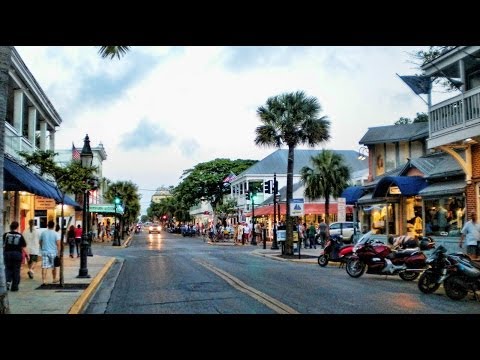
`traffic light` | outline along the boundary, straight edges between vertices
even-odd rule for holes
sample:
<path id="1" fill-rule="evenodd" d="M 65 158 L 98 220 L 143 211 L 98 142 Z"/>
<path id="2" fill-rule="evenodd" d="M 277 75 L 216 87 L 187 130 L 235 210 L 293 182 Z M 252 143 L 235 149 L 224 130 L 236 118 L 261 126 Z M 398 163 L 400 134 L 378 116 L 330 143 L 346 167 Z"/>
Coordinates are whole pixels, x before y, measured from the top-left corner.
<path id="1" fill-rule="evenodd" d="M 264 192 L 270 194 L 271 192 L 271 180 L 269 180 L 264 182 Z"/>
<path id="2" fill-rule="evenodd" d="M 121 198 L 115 197 L 114 201 L 116 205 L 117 203 L 117 205 L 120 204 L 121 200 L 119 199 Z"/>
<path id="3" fill-rule="evenodd" d="M 250 200 L 250 191 L 247 191 L 245 194 L 245 198 L 246 200 Z"/>

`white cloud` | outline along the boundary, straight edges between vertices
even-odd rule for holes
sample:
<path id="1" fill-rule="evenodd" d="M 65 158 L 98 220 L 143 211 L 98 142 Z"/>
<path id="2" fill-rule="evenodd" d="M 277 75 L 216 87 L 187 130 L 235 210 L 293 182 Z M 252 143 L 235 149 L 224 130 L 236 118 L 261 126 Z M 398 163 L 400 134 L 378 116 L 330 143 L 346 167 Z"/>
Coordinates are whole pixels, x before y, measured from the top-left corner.
<path id="1" fill-rule="evenodd" d="M 426 47 L 400 47 L 196 47 L 133 47 L 121 61 L 100 59 L 96 47 L 17 47 L 19 53 L 62 117 L 63 122 L 56 137 L 57 148 L 69 148 L 73 140 L 80 147 L 87 132 L 93 147 L 102 141 L 108 155 L 104 165 L 104 176 L 114 180 L 131 180 L 142 189 L 152 190 L 162 185 L 177 185 L 182 172 L 198 163 L 220 158 L 261 159 L 276 149 L 254 146 L 255 129 L 260 123 L 256 115 L 257 107 L 264 104 L 268 97 L 289 91 L 304 90 L 308 95 L 317 97 L 323 108 L 323 114 L 332 119 L 331 140 L 325 148 L 358 150 L 358 142 L 369 127 L 392 124 L 402 116 L 413 118 L 417 112 L 426 112 L 426 105 L 394 74 L 406 75 L 418 72 L 409 61 L 408 52 Z M 141 205 L 147 205 L 152 192 L 145 190 Z"/>

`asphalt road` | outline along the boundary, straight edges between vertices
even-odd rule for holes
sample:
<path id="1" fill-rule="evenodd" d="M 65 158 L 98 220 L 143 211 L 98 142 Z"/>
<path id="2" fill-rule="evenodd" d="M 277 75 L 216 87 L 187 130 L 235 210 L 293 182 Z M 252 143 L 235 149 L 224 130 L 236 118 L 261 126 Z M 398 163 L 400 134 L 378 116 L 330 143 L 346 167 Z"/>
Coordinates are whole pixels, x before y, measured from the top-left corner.
<path id="1" fill-rule="evenodd" d="M 88 306 L 85 313 L 124 314 L 480 314 L 480 304 L 470 298 L 460 301 L 450 300 L 441 289 L 436 294 L 426 295 L 418 291 L 416 282 L 406 282 L 395 276 L 365 275 L 357 279 L 349 277 L 345 270 L 334 266 L 322 268 L 315 264 L 296 263 L 273 260 L 269 258 L 252 255 L 253 246 L 227 246 L 209 245 L 200 238 L 191 238 L 164 232 L 150 235 L 144 233 L 135 235 L 130 247 L 123 249 L 105 247 L 99 250 L 101 255 L 115 255 L 118 260 L 105 279 Z"/>

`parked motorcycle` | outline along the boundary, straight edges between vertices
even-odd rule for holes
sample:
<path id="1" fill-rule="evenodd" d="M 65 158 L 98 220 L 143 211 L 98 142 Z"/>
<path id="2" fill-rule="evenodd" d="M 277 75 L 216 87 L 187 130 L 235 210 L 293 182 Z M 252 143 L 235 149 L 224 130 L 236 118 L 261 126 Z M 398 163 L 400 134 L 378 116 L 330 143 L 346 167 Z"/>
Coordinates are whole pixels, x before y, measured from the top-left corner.
<path id="1" fill-rule="evenodd" d="M 354 252 L 349 258 L 346 264 L 346 270 L 350 277 L 359 278 L 366 271 L 367 274 L 389 275 L 399 275 L 404 281 L 411 281 L 416 279 L 426 266 L 426 257 L 422 251 L 434 248 L 436 243 L 429 237 L 422 237 L 420 240 L 420 248 L 406 249 L 396 251 L 384 244 L 378 244 L 374 245 L 372 241 L 366 240 L 359 241 L 354 248 Z"/>
<path id="2" fill-rule="evenodd" d="M 318 263 L 321 267 L 325 267 L 329 261 L 334 262 L 339 262 L 340 268 L 348 260 L 349 256 L 353 254 L 353 244 L 343 245 L 343 239 L 342 235 L 332 235 L 327 241 L 324 249 L 322 249 L 318 258 Z"/>
<path id="3" fill-rule="evenodd" d="M 435 292 L 449 275 L 452 271 L 453 263 L 455 263 L 454 256 L 453 254 L 447 255 L 447 249 L 441 245 L 433 251 L 427 259 L 426 263 L 428 267 L 420 276 L 418 283 L 418 287 L 421 292 L 428 294 Z"/>
<path id="4" fill-rule="evenodd" d="M 473 291 L 476 301 L 478 299 L 476 291 L 480 290 L 480 266 L 471 260 L 468 256 L 461 254 L 451 254 L 453 265 L 450 270 L 449 275 L 444 281 L 444 285 L 445 291 L 448 297 L 454 300 L 461 300 L 467 295 L 469 291 Z"/>

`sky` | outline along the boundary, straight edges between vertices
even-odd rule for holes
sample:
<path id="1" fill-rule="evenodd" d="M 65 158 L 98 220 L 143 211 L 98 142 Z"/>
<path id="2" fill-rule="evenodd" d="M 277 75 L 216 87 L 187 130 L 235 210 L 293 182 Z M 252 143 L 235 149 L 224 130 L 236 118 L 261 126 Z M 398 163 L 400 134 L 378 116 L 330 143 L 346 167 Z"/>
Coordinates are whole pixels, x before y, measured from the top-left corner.
<path id="1" fill-rule="evenodd" d="M 254 145 L 255 129 L 261 124 L 256 112 L 258 107 L 264 105 L 269 97 L 299 90 L 317 98 L 322 107 L 321 116 L 327 116 L 331 122 L 331 141 L 316 148 L 358 151 L 360 139 L 370 127 L 391 125 L 401 117 L 415 118 L 417 112 L 427 112 L 427 106 L 397 75 L 414 75 L 420 72 L 409 54 L 428 47 L 371 46 L 319 47 L 243 46 L 144 47 L 135 46 L 120 60 L 102 59 L 98 54 L 98 46 L 64 47 L 18 46 L 17 51 L 62 118 L 62 123 L 56 134 L 56 149 L 70 149 L 72 142 L 81 149 L 85 135 L 89 135 L 92 148 L 102 142 L 108 157 L 103 164 L 103 176 L 113 181 L 132 181 L 140 188 L 143 215 L 156 188 L 179 184 L 183 172 L 199 163 L 221 158 L 261 160 L 277 149 L 260 147 Z"/>

